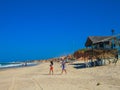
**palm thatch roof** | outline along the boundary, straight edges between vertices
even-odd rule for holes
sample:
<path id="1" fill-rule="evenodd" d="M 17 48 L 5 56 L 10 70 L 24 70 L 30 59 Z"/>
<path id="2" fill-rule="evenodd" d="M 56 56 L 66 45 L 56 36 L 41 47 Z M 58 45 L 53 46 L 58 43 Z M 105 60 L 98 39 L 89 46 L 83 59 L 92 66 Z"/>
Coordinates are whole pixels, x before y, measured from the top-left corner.
<path id="1" fill-rule="evenodd" d="M 86 40 L 85 46 L 91 46 L 92 44 L 96 44 L 97 43 L 109 41 L 109 40 L 117 37 L 118 36 L 120 36 L 120 34 L 113 36 L 90 36 L 87 38 L 87 42 Z"/>

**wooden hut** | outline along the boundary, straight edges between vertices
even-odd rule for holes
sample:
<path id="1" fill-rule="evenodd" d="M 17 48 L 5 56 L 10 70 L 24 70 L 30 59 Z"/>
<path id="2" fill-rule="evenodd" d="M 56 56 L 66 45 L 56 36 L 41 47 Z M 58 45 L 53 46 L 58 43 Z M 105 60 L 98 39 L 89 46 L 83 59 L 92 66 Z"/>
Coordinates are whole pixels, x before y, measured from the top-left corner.
<path id="1" fill-rule="evenodd" d="M 119 35 L 111 36 L 90 36 L 88 37 L 86 42 L 85 45 L 88 50 L 92 50 L 91 56 L 94 57 L 95 56 L 94 52 L 95 50 L 99 51 L 102 50 L 103 52 L 103 54 L 107 52 L 105 51 L 109 51 L 113 50 L 117 52 L 114 52 L 115 58 L 118 58 L 116 59 L 120 58 L 120 33 Z M 93 61 L 92 59 L 91 61 Z"/>

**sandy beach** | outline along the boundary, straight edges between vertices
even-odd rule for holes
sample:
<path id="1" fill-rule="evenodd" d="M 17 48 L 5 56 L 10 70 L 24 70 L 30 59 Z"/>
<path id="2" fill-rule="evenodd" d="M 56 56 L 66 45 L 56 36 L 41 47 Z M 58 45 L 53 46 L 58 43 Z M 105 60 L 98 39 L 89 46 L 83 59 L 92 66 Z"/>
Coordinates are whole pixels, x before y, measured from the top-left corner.
<path id="1" fill-rule="evenodd" d="M 72 65 L 68 65 L 67 63 L 67 74 L 64 74 L 60 75 L 61 71 L 60 63 L 54 63 L 54 75 L 48 75 L 49 69 L 49 64 L 51 64 L 47 62 L 36 66 L 30 67 L 20 68 L 16 68 L 4 70 L 0 70 L 0 90 L 120 90 L 120 61 L 119 61 L 116 66 L 113 64 L 112 64 L 105 66 L 90 68 L 77 69 Z M 79 62 L 74 62 L 77 63 Z"/>

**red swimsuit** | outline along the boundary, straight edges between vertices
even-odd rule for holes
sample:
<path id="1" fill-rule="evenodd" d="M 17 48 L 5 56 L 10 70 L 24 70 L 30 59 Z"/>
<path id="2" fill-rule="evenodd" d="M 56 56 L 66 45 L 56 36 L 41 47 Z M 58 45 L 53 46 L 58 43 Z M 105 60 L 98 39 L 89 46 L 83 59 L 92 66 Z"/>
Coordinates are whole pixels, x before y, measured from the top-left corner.
<path id="1" fill-rule="evenodd" d="M 50 65 L 50 70 L 53 70 L 53 65 Z"/>

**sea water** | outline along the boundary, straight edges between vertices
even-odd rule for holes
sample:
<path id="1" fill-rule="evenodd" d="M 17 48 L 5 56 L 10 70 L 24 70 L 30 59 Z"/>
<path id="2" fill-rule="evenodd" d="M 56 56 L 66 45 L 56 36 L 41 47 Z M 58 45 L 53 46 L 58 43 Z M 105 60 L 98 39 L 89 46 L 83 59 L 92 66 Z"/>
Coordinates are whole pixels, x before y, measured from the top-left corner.
<path id="1" fill-rule="evenodd" d="M 38 65 L 36 63 L 32 63 L 20 62 L 3 62 L 1 63 L 0 64 L 0 69 L 9 68 L 22 67 L 27 66 L 31 66 Z"/>

